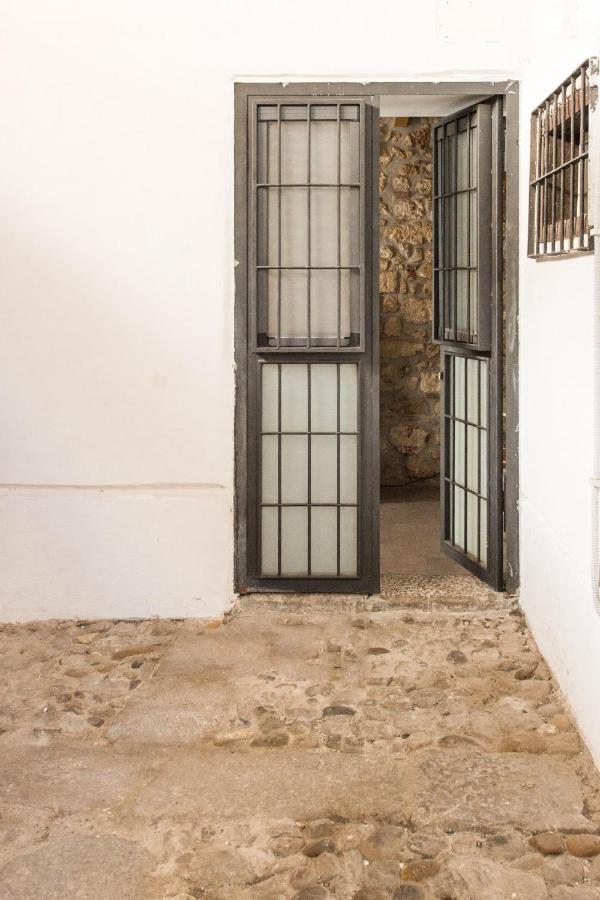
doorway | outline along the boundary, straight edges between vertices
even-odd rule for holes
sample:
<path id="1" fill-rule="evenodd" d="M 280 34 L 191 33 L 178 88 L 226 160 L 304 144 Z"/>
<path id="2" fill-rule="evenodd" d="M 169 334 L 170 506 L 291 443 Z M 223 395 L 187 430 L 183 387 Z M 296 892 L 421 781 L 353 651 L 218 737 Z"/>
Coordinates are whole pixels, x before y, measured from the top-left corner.
<path id="1" fill-rule="evenodd" d="M 501 238 L 500 211 L 516 201 L 516 178 L 502 190 L 504 121 L 510 122 L 507 158 L 516 173 L 516 93 L 512 85 L 464 85 L 236 85 L 236 585 L 239 590 L 371 593 L 379 591 L 380 512 L 379 371 L 381 361 L 382 430 L 381 467 L 384 503 L 382 521 L 414 535 L 422 519 L 421 563 L 416 552 L 404 552 L 405 563 L 446 574 L 458 563 L 497 588 L 504 586 L 502 477 L 516 490 L 516 381 L 512 378 L 505 408 L 502 402 L 502 359 L 515 362 L 516 280 L 502 277 L 503 257 L 517 265 L 514 235 Z M 379 115 L 379 100 L 389 97 L 429 101 L 440 94 L 452 100 L 457 113 L 436 124 L 431 116 L 394 115 L 392 130 Z M 390 141 L 396 171 L 382 172 L 379 165 L 379 126 Z M 518 576 L 515 533 L 516 516 L 512 516 L 508 571 L 513 584 Z M 389 174 L 391 193 L 380 243 L 379 216 Z M 390 555 L 384 534 L 383 570 Z M 439 530 L 444 557 L 434 548 Z M 436 510 L 436 474 L 442 500 Z M 403 421 L 389 422 L 394 407 Z M 504 446 L 504 410 L 509 428 Z M 436 431 L 434 421 L 439 409 L 441 427 Z M 376 277 L 381 252 L 381 283 Z M 426 295 L 433 278 L 433 297 Z"/>
<path id="2" fill-rule="evenodd" d="M 382 577 L 406 578 L 463 575 L 462 568 L 442 552 L 440 545 L 440 409 L 441 393 L 439 345 L 433 342 L 433 134 L 442 116 L 392 115 L 389 102 L 380 114 L 380 157 L 379 180 L 380 210 L 380 262 L 379 291 L 380 321 L 380 568 Z M 407 112 L 400 99 L 395 112 Z M 416 110 L 413 99 L 409 111 Z"/>

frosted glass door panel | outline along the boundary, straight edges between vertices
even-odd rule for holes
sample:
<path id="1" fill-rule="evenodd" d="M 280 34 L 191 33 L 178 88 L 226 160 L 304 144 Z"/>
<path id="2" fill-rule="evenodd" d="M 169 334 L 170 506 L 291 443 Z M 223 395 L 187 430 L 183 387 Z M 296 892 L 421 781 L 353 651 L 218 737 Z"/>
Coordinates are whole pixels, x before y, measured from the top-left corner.
<path id="1" fill-rule="evenodd" d="M 339 439 L 340 443 L 340 501 L 343 503 L 353 504 L 357 503 L 357 489 L 358 485 L 357 478 L 358 463 L 357 456 L 357 439 L 356 435 L 341 435 Z"/>
<path id="2" fill-rule="evenodd" d="M 309 195 L 308 189 L 293 187 L 279 188 L 281 207 L 281 266 L 285 267 L 294 266 L 308 266 L 308 237 L 307 230 Z"/>
<path id="3" fill-rule="evenodd" d="M 261 510 L 261 543 L 260 547 L 261 557 L 261 574 L 264 576 L 277 576 L 279 571 L 278 562 L 278 525 L 279 517 L 277 507 L 272 507 L 263 506 Z"/>
<path id="4" fill-rule="evenodd" d="M 281 575 L 289 577 L 300 577 L 306 574 L 308 566 L 308 507 L 282 506 L 281 513 Z"/>
<path id="5" fill-rule="evenodd" d="M 286 432 L 306 432 L 308 423 L 308 365 L 282 364 L 280 368 L 281 392 L 281 425 L 280 430 Z"/>
<path id="6" fill-rule="evenodd" d="M 311 503 L 337 503 L 337 477 L 338 439 L 336 435 L 311 435 Z"/>
<path id="7" fill-rule="evenodd" d="M 360 134 L 357 107 L 354 121 L 343 119 L 339 123 L 332 119 L 322 119 L 319 107 L 313 107 L 311 111 L 311 184 L 322 184 L 358 184 L 360 176 Z M 338 141 L 340 153 L 338 173 Z"/>
<path id="8" fill-rule="evenodd" d="M 487 518 L 488 468 L 488 360 L 447 354 L 446 361 L 445 394 L 445 423 L 446 459 L 444 467 L 446 509 L 445 538 L 453 545 L 483 566 L 487 565 L 489 539 Z"/>
<path id="9" fill-rule="evenodd" d="M 308 500 L 308 480 L 307 476 L 308 458 L 308 441 L 305 435 L 292 435 L 286 434 L 281 436 L 281 501 L 285 504 L 306 504 Z"/>
<path id="10" fill-rule="evenodd" d="M 355 507 L 340 507 L 340 533 L 341 537 L 340 546 L 340 575 L 345 576 L 351 576 L 357 573 L 357 543 L 358 539 L 357 528 L 357 521 L 358 509 Z"/>
<path id="11" fill-rule="evenodd" d="M 340 431 L 352 433 L 358 431 L 358 367 L 354 365 L 344 365 L 339 367 L 340 389 Z"/>
<path id="12" fill-rule="evenodd" d="M 364 225 L 361 209 L 363 198 L 361 146 L 362 135 L 361 106 L 354 104 L 323 103 L 267 104 L 258 106 L 256 126 L 256 201 L 254 246 L 256 267 L 255 280 L 258 347 L 359 346 L 361 341 L 361 284 L 364 254 L 360 238 Z"/>
<path id="13" fill-rule="evenodd" d="M 320 364 L 310 366 L 311 380 L 311 430 L 317 432 L 337 432 L 337 378 L 338 366 L 334 364 Z"/>
<path id="14" fill-rule="evenodd" d="M 337 509 L 333 506 L 328 507 L 312 507 L 311 512 L 312 525 L 311 542 L 311 558 L 313 574 L 317 576 L 336 576 L 338 571 L 337 564 Z"/>
<path id="15" fill-rule="evenodd" d="M 354 577 L 358 575 L 357 519 L 359 488 L 358 455 L 358 366 L 354 363 L 312 363 L 264 363 L 261 367 L 262 422 L 261 447 L 261 574 L 281 577 Z"/>

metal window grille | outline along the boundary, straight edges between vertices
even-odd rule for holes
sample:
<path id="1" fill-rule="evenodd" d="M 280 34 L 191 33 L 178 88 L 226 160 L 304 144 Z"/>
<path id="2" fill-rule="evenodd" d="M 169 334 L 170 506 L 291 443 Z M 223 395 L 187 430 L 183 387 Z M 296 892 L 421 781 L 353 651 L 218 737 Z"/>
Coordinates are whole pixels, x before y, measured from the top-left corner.
<path id="1" fill-rule="evenodd" d="M 589 151 L 589 120 L 590 96 L 592 91 L 591 76 L 597 69 L 596 60 L 588 60 L 579 67 L 533 111 L 531 122 L 531 153 L 529 227 L 529 255 L 536 258 L 566 254 L 572 251 L 592 250 L 588 214 Z"/>
<path id="2" fill-rule="evenodd" d="M 296 100 L 279 103 L 258 101 L 252 117 L 252 141 L 255 157 L 251 178 L 251 217 L 255 230 L 253 241 L 255 273 L 256 345 L 263 351 L 291 348 L 314 350 L 361 348 L 364 286 L 361 274 L 364 268 L 363 215 L 364 160 L 361 148 L 364 138 L 365 118 L 363 101 L 344 102 Z"/>

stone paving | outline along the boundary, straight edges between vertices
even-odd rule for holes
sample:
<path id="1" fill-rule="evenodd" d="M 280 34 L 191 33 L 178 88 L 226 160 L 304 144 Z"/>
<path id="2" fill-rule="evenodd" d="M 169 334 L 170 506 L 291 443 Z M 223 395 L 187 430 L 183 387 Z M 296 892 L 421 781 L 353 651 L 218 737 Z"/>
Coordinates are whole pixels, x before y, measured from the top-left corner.
<path id="1" fill-rule="evenodd" d="M 0 626 L 0 898 L 121 900 L 159 898 L 205 898 L 209 900 L 353 898 L 357 900 L 503 900 L 507 898 L 586 900 L 600 897 L 600 781 L 516 606 L 467 579 L 456 579 L 453 594 L 450 582 L 411 582 L 401 594 L 393 583 L 379 598 L 248 598 L 224 621 L 68 621 Z"/>

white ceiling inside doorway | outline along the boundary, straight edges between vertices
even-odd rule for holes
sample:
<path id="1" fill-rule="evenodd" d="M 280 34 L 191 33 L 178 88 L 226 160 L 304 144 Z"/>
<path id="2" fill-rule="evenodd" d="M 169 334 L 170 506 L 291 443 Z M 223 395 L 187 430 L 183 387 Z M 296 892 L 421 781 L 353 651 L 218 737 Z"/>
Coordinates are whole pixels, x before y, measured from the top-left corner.
<path id="1" fill-rule="evenodd" d="M 477 96 L 473 95 L 443 95 L 407 95 L 401 96 L 381 95 L 380 100 L 380 116 L 385 117 L 401 116 L 406 117 L 429 117 L 448 116 L 483 99 L 486 95 Z"/>

